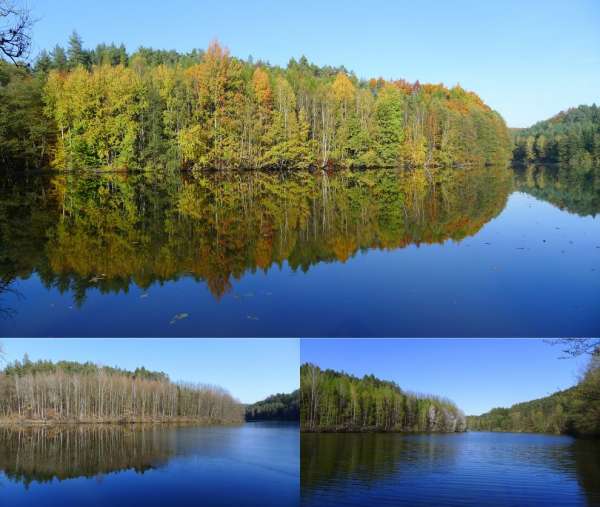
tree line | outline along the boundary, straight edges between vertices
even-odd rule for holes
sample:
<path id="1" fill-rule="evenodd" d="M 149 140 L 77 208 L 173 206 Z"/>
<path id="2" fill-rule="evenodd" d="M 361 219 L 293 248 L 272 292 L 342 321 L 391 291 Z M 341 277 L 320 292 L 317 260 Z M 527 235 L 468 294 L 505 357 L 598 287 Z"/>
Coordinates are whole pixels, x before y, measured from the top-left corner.
<path id="1" fill-rule="evenodd" d="M 204 51 L 198 49 L 187 54 L 143 48 L 129 55 L 123 46 L 101 44 L 93 50 L 84 49 L 81 38 L 74 32 L 66 51 L 58 45 L 51 53 L 42 52 L 32 69 L 19 69 L 0 63 L 0 103 L 4 103 L 4 119 L 0 125 L 0 151 L 3 163 L 31 167 L 49 164 L 60 169 L 100 167 L 127 168 L 193 167 L 198 168 L 302 168 L 332 166 L 358 167 L 441 166 L 506 162 L 510 158 L 511 144 L 509 134 L 502 117 L 483 103 L 477 95 L 458 86 L 377 79 L 362 80 L 342 67 L 319 67 L 302 58 L 290 60 L 285 68 L 260 61 L 237 59 L 215 41 Z"/>
<path id="2" fill-rule="evenodd" d="M 583 105 L 563 111 L 551 118 L 537 123 L 528 129 L 513 129 L 514 147 L 513 158 L 515 162 L 528 163 L 561 163 L 576 168 L 581 171 L 588 170 L 595 165 L 600 165 L 600 108 L 594 104 L 590 106 Z"/>
<path id="3" fill-rule="evenodd" d="M 243 421 L 243 406 L 221 387 L 171 382 L 166 374 L 140 368 L 130 371 L 87 363 L 39 361 L 32 362 L 26 356 L 22 362 L 16 361 L 8 365 L 0 374 L 0 418 L 6 421 L 21 420 L 56 422 L 119 422 L 192 420 L 209 423 L 234 423 Z"/>
<path id="4" fill-rule="evenodd" d="M 282 393 L 274 394 L 261 401 L 246 406 L 245 417 L 247 421 L 276 420 L 299 421 L 299 390 L 296 390 L 288 394 Z"/>
<path id="5" fill-rule="evenodd" d="M 468 429 L 478 431 L 538 432 L 587 436 L 600 436 L 600 355 L 594 354 L 580 382 L 575 386 L 543 398 L 513 405 L 509 408 L 495 408 L 488 412 L 479 416 L 467 416 Z"/>
<path id="6" fill-rule="evenodd" d="M 434 396 L 413 394 L 404 391 L 394 382 L 381 380 L 372 375 L 366 375 L 362 378 L 329 369 L 323 370 L 314 364 L 304 363 L 300 370 L 300 398 L 301 414 L 300 418 L 302 431 L 342 431 L 457 432 L 466 430 L 466 421 L 462 412 L 449 400 Z"/>

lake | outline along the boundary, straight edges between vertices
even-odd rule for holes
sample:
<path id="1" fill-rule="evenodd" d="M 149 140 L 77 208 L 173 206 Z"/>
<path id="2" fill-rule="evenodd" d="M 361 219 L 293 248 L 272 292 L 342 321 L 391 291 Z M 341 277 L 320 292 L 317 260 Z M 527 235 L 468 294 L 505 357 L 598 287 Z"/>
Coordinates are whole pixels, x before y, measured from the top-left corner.
<path id="1" fill-rule="evenodd" d="M 182 173 L 158 175 L 101 173 L 4 175 L 0 182 L 0 336 L 11 336 L 481 336 L 599 336 L 600 323 L 600 169 L 487 167 L 466 169 L 264 172 Z"/>
<path id="2" fill-rule="evenodd" d="M 306 507 L 386 505 L 429 506 L 587 506 L 600 505 L 600 441 L 577 440 L 570 437 L 537 434 L 493 433 L 468 432 L 455 434 L 301 434 L 301 506 Z"/>
<path id="3" fill-rule="evenodd" d="M 220 427 L 204 427 L 157 425 L 88 425 L 42 428 L 0 429 L 0 493 L 3 505 L 20 506 L 130 506 L 135 505 L 158 506 L 170 505 L 187 506 L 294 506 L 299 504 L 299 430 L 298 424 L 280 423 L 249 423 L 240 426 Z"/>

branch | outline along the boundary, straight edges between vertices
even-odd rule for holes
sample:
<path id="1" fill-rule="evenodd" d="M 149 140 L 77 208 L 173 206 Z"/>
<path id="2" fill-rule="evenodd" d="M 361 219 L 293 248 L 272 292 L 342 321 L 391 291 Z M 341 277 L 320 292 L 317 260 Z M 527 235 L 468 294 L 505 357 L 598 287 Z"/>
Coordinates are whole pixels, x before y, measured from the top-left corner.
<path id="1" fill-rule="evenodd" d="M 5 20 L 4 24 L 0 26 L 0 54 L 10 59 L 13 63 L 18 64 L 17 60 L 28 56 L 31 45 L 31 38 L 30 34 L 33 22 L 29 11 L 25 9 L 19 9 L 10 0 L 0 0 L 0 20 Z"/>

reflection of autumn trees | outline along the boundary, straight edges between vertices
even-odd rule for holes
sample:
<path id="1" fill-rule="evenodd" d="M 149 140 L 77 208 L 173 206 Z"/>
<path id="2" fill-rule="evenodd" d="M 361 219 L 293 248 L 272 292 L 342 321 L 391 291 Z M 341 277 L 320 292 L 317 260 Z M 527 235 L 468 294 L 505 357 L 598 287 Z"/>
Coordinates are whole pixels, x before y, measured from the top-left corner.
<path id="1" fill-rule="evenodd" d="M 133 470 L 139 473 L 162 466 L 177 452 L 176 443 L 165 430 L 157 425 L 93 425 L 71 425 L 47 427 L 19 427 L 13 426 L 0 428 L 0 468 L 9 480 L 26 484 L 33 482 L 49 482 L 55 479 L 62 480 L 80 477 L 92 477 L 103 474 L 126 470 Z"/>
<path id="2" fill-rule="evenodd" d="M 524 168 L 517 170 L 515 179 L 518 189 L 542 200 L 549 202 L 557 207 L 582 216 L 593 215 L 600 213 L 600 166 L 593 166 L 551 165 L 547 166 L 531 164 Z"/>
<path id="3" fill-rule="evenodd" d="M 181 176 L 145 175 L 57 175 L 34 190 L 23 205 L 21 227 L 29 228 L 29 223 L 44 216 L 46 227 L 23 239 L 32 251 L 29 268 L 37 270 L 46 284 L 72 290 L 81 302 L 88 288 L 95 287 L 102 291 L 126 291 L 131 283 L 146 288 L 153 283 L 191 276 L 206 283 L 217 298 L 230 290 L 232 279 L 239 279 L 246 271 L 264 270 L 287 261 L 292 269 L 308 270 L 312 264 L 327 261 L 344 262 L 363 248 L 397 249 L 412 244 L 441 243 L 450 239 L 457 241 L 475 233 L 502 210 L 511 188 L 511 172 L 503 168 L 474 168 L 461 170 L 443 169 L 399 171 L 391 170 L 274 173 L 256 172 L 210 173 L 198 172 Z M 17 260 L 18 245 L 6 256 Z M 6 216 L 2 227 L 14 227 Z M 46 199 L 39 203 L 42 192 Z"/>

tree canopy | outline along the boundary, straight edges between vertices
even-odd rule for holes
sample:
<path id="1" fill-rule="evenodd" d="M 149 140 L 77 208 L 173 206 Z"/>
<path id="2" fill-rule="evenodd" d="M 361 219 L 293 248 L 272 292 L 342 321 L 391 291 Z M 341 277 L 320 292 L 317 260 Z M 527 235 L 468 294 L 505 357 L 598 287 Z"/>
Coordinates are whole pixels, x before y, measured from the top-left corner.
<path id="1" fill-rule="evenodd" d="M 30 116 L 47 127 L 37 140 L 28 123 L 0 135 L 0 144 L 27 143 L 33 135 L 33 149 L 10 161 L 14 165 L 51 165 L 60 169 L 189 167 L 218 169 L 233 168 L 302 168 L 331 166 L 360 167 L 441 166 L 504 163 L 510 156 L 510 138 L 503 119 L 476 95 L 457 85 L 451 88 L 438 84 L 409 83 L 403 80 L 389 81 L 381 79 L 361 80 L 343 67 L 317 67 L 303 58 L 291 60 L 285 68 L 258 61 L 237 59 L 215 40 L 207 49 L 184 53 L 141 48 L 129 55 L 123 46 L 102 44 L 87 50 L 81 37 L 74 31 L 66 51 L 59 46 L 40 54 L 34 67 L 19 75 L 7 72 L 14 87 L 4 90 L 5 100 L 13 105 L 7 118 Z M 31 97 L 28 101 L 18 101 L 19 96 Z"/>
<path id="2" fill-rule="evenodd" d="M 51 362 L 43 360 L 32 362 L 26 355 L 22 361 L 16 361 L 6 366 L 0 374 L 0 418 L 11 420 L 23 420 L 69 422 L 128 422 L 190 420 L 211 423 L 243 422 L 243 406 L 226 391 L 216 386 L 172 383 L 165 373 L 149 371 L 142 366 L 133 371 L 87 363 L 68 361 Z"/>
<path id="3" fill-rule="evenodd" d="M 515 129 L 513 133 L 515 147 L 513 157 L 516 162 L 562 163 L 581 170 L 588 170 L 595 165 L 600 165 L 600 108 L 594 104 L 590 106 L 583 105 L 561 112 L 549 119 L 539 122 L 527 129 Z"/>
<path id="4" fill-rule="evenodd" d="M 480 416 L 467 416 L 469 430 L 494 431 L 562 433 L 585 436 L 600 436 L 600 356 L 593 353 L 586 371 L 581 380 L 576 386 L 539 399 L 517 404 L 509 408 L 496 408 Z"/>
<path id="5" fill-rule="evenodd" d="M 299 421 L 299 389 L 289 394 L 281 393 L 275 394 L 270 396 L 265 399 L 250 405 L 246 405 L 246 421 L 274 420 Z"/>
<path id="6" fill-rule="evenodd" d="M 447 432 L 465 431 L 466 422 L 463 414 L 453 402 L 439 397 L 405 392 L 394 382 L 381 380 L 372 375 L 366 375 L 362 378 L 329 369 L 323 370 L 314 364 L 306 363 L 301 366 L 300 372 L 301 390 L 300 388 L 301 426 L 302 431 L 387 431 L 410 432 L 414 431 Z"/>

